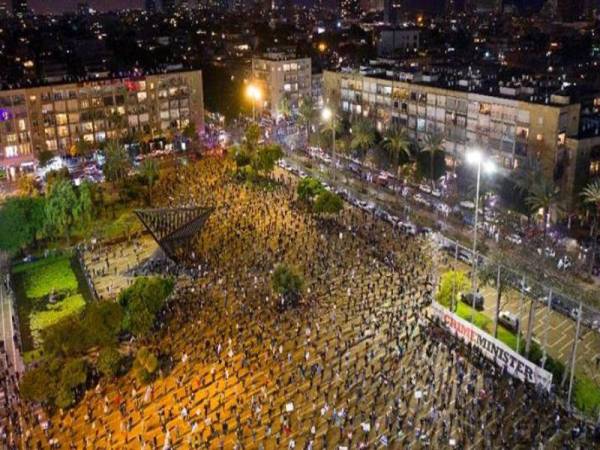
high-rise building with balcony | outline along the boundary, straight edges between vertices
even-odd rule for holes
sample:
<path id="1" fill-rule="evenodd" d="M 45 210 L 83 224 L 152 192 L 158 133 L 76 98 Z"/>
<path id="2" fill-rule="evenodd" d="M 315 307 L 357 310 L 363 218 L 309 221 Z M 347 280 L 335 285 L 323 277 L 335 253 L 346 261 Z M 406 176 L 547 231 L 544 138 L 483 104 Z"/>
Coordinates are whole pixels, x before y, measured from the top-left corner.
<path id="1" fill-rule="evenodd" d="M 311 96 L 311 81 L 312 71 L 310 58 L 298 58 L 282 53 L 268 53 L 259 58 L 252 58 L 252 80 L 262 92 L 261 107 L 269 111 L 272 116 L 277 117 L 280 113 L 282 102 L 286 100 L 291 108 L 296 108 L 303 97 Z"/>
<path id="2" fill-rule="evenodd" d="M 198 130 L 203 127 L 203 98 L 202 75 L 200 71 L 183 71 L 123 78 L 96 79 L 79 83 L 59 84 L 0 91 L 0 166 L 14 175 L 19 168 L 32 165 L 40 151 L 49 151 L 64 155 L 80 138 L 96 146 L 104 141 L 128 134 L 141 133 L 158 136 L 172 129 L 181 130 L 193 121 Z"/>

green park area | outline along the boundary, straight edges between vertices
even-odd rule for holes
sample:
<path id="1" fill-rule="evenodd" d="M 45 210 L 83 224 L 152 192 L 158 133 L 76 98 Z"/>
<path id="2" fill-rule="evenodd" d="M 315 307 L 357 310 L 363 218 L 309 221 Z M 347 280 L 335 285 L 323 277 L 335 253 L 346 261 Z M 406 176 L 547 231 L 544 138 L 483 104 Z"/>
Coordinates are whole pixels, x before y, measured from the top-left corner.
<path id="1" fill-rule="evenodd" d="M 19 263 L 12 268 L 12 277 L 17 300 L 24 354 L 26 361 L 36 357 L 41 343 L 40 339 L 43 331 L 66 317 L 79 312 L 85 307 L 87 292 L 85 288 L 81 288 L 76 271 L 77 267 L 70 253 L 66 253 L 48 257 L 31 262 Z"/>
<path id="2" fill-rule="evenodd" d="M 465 320 L 470 321 L 476 326 L 492 336 L 494 332 L 494 320 L 482 312 L 475 310 L 470 306 L 460 300 L 460 293 L 468 291 L 471 285 L 467 273 L 460 271 L 448 271 L 442 275 L 436 298 L 439 303 L 449 309 L 454 302 L 455 308 L 455 314 Z M 576 407 L 584 413 L 596 418 L 600 410 L 600 387 L 591 378 L 576 372 L 573 393 L 573 400 Z M 499 324 L 497 328 L 497 338 L 513 350 L 517 350 L 517 341 L 519 345 L 519 353 L 525 356 L 526 348 L 526 339 L 521 335 L 519 340 L 516 333 Z M 565 387 L 568 374 L 565 374 L 565 364 L 548 356 L 544 368 L 553 374 L 554 383 Z M 543 352 L 538 343 L 532 341 L 527 359 L 539 365 L 543 357 Z M 452 303 L 452 295 L 456 295 L 455 300 Z"/>

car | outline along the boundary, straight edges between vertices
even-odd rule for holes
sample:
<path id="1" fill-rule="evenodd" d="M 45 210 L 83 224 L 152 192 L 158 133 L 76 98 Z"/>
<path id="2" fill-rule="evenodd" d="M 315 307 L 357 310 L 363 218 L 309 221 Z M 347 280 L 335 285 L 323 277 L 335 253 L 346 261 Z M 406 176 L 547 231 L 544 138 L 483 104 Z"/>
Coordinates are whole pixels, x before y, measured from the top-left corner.
<path id="1" fill-rule="evenodd" d="M 458 259 L 468 264 L 472 264 L 473 260 L 472 262 L 471 252 L 469 252 L 463 249 L 460 249 L 458 253 Z"/>
<path id="2" fill-rule="evenodd" d="M 519 328 L 519 320 L 518 316 L 508 311 L 500 311 L 498 318 L 498 322 L 511 331 L 516 332 Z"/>
<path id="3" fill-rule="evenodd" d="M 419 227 L 418 231 L 420 235 L 421 234 L 430 234 L 434 231 L 429 227 Z"/>
<path id="4" fill-rule="evenodd" d="M 479 293 L 475 293 L 475 297 L 472 292 L 465 293 L 461 291 L 460 298 L 462 302 L 470 306 L 474 306 L 476 310 L 481 311 L 484 309 L 484 296 Z"/>
<path id="5" fill-rule="evenodd" d="M 441 198 L 442 194 L 440 190 L 436 189 L 434 189 L 431 191 L 431 195 L 437 198 Z"/>

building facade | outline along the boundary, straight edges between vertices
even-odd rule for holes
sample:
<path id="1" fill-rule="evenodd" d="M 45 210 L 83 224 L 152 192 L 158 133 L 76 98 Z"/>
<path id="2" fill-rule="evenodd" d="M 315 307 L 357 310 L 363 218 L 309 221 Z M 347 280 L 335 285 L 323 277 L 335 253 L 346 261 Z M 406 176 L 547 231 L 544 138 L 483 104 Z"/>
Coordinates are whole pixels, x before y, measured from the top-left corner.
<path id="1" fill-rule="evenodd" d="M 280 53 L 269 53 L 260 58 L 252 58 L 252 82 L 258 86 L 263 96 L 260 106 L 274 117 L 279 117 L 282 103 L 287 100 L 291 109 L 297 108 L 299 102 L 303 97 L 312 96 L 312 70 L 310 58 L 296 58 Z"/>
<path id="2" fill-rule="evenodd" d="M 89 81 L 78 83 L 52 85 L 5 91 L 0 91 L 0 165 L 14 175 L 23 164 L 30 165 L 42 150 L 65 154 L 80 138 L 94 145 L 119 136 L 137 133 L 150 133 L 159 135 L 169 129 L 183 129 L 192 121 L 200 131 L 203 126 L 203 92 L 201 71 L 185 71 L 124 78 L 115 78 Z"/>
<path id="3" fill-rule="evenodd" d="M 572 199 L 578 188 L 574 180 L 587 176 L 585 159 L 580 154 L 580 146 L 576 144 L 567 145 L 567 139 L 579 135 L 581 104 L 572 102 L 568 97 L 556 95 L 539 102 L 524 101 L 515 87 L 501 87 L 496 94 L 482 94 L 469 89 L 448 88 L 436 86 L 432 79 L 424 75 L 409 81 L 402 81 L 352 72 L 336 72 L 324 71 L 324 99 L 338 109 L 341 114 L 358 115 L 371 118 L 381 132 L 392 126 L 404 127 L 414 141 L 421 142 L 426 134 L 436 133 L 444 135 L 449 164 L 460 163 L 468 149 L 477 148 L 481 149 L 507 171 L 515 169 L 530 155 L 538 158 L 547 176 L 557 178 L 557 170 L 565 173 L 560 179 L 560 186 L 566 198 Z"/>
<path id="4" fill-rule="evenodd" d="M 399 54 L 418 50 L 420 45 L 420 30 L 416 27 L 391 27 L 381 29 L 381 30 L 377 38 L 377 47 L 378 55 L 382 57 L 393 57 Z"/>

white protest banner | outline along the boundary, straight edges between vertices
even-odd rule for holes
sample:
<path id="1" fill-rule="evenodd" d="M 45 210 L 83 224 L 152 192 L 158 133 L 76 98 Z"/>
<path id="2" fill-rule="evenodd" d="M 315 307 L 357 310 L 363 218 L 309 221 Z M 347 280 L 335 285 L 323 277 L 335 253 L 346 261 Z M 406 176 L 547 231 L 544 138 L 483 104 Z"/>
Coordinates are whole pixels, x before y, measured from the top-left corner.
<path id="1" fill-rule="evenodd" d="M 465 342 L 475 346 L 480 349 L 485 356 L 501 368 L 505 368 L 509 374 L 521 380 L 535 385 L 539 385 L 549 391 L 552 384 L 552 374 L 536 365 L 519 354 L 500 341 L 496 339 L 470 323 L 454 314 L 436 302 L 432 302 L 432 309 L 434 314 L 450 332 Z"/>

